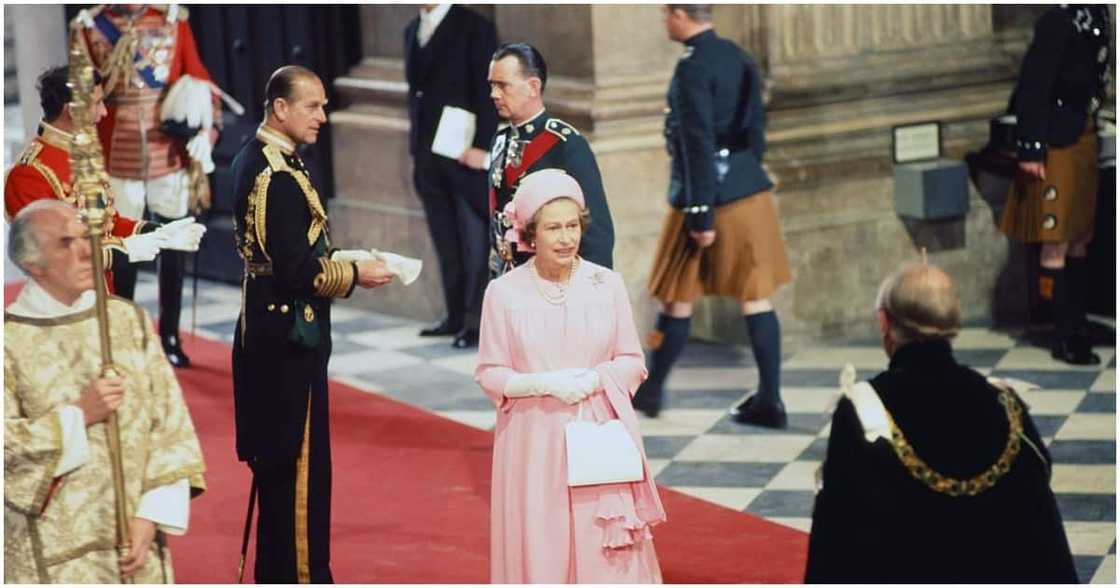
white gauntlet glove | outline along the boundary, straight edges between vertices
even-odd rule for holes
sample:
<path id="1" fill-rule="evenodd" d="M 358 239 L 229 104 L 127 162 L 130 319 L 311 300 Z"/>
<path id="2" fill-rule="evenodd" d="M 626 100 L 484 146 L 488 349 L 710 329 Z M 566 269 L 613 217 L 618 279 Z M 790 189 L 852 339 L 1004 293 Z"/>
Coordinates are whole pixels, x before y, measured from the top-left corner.
<path id="1" fill-rule="evenodd" d="M 185 146 L 190 158 L 202 164 L 202 170 L 204 174 L 209 174 L 215 170 L 215 165 L 212 158 L 212 147 L 209 136 L 210 132 L 208 128 L 202 130 L 189 141 Z"/>
<path id="2" fill-rule="evenodd" d="M 126 252 L 131 263 L 146 262 L 155 259 L 163 244 L 165 239 L 157 230 L 149 233 L 130 236 L 123 238 L 122 244 Z"/>
<path id="3" fill-rule="evenodd" d="M 164 225 L 153 233 L 162 235 L 163 239 L 162 248 L 167 249 L 192 252 L 198 250 L 202 236 L 206 231 L 206 227 L 198 222 L 192 217 L 186 217 Z"/>
<path id="4" fill-rule="evenodd" d="M 330 255 L 330 260 L 335 261 L 362 261 L 374 258 L 372 254 L 369 250 L 337 250 Z"/>
<path id="5" fill-rule="evenodd" d="M 594 392 L 599 388 L 599 376 L 596 371 L 582 368 L 571 368 L 556 371 L 521 374 L 516 374 L 508 379 L 504 392 L 505 396 L 511 398 L 541 396 L 550 395 L 568 404 L 576 404 Z"/>

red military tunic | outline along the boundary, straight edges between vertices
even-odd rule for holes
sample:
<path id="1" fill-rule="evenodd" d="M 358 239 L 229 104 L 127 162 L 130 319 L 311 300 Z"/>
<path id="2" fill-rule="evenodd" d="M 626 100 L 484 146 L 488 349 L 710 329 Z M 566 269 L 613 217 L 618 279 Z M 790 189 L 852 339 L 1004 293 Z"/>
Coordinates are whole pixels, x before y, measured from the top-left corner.
<path id="1" fill-rule="evenodd" d="M 122 5 L 102 5 L 90 10 L 92 25 L 85 32 L 93 61 L 106 77 L 106 104 L 108 113 L 98 125 L 108 173 L 115 178 L 142 180 L 153 179 L 186 168 L 190 161 L 185 149 L 185 141 L 161 132 L 159 111 L 164 92 L 185 74 L 209 82 L 211 78 L 200 57 L 188 22 L 186 9 L 161 10 L 147 6 L 134 15 Z M 114 61 L 113 54 L 117 44 L 135 36 L 136 50 L 129 55 L 119 54 Z M 215 99 L 215 123 L 220 119 L 220 109 Z"/>
<path id="2" fill-rule="evenodd" d="M 10 219 L 26 206 L 37 200 L 46 199 L 60 199 L 74 206 L 78 206 L 71 184 L 70 145 L 71 135 L 44 122 L 40 135 L 32 140 L 16 159 L 15 164 L 7 171 L 4 188 L 6 216 Z M 106 186 L 105 194 L 109 222 L 102 237 L 106 252 L 112 247 L 123 251 L 122 238 L 145 232 L 154 224 L 120 216 L 114 208 L 112 195 Z M 104 255 L 107 261 L 112 258 L 108 255 Z"/>

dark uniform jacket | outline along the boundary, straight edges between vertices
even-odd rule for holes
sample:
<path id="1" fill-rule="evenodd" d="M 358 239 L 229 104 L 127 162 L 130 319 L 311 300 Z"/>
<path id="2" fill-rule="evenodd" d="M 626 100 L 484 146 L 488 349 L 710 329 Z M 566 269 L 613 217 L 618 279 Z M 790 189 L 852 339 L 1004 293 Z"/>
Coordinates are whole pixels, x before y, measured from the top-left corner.
<path id="1" fill-rule="evenodd" d="M 834 413 L 823 475 L 823 487 L 816 497 L 805 582 L 851 583 L 868 582 L 1031 582 L 1076 583 L 1076 573 L 1054 495 L 1049 486 L 1051 459 L 1023 403 L 1010 393 L 1007 401 L 1022 408 L 1020 446 L 1008 472 L 980 494 L 953 496 L 936 491 L 913 476 L 893 450 L 892 441 L 881 437 L 869 444 L 853 403 L 844 396 Z M 995 464 L 1009 442 L 1009 419 L 996 390 L 981 374 L 956 363 L 947 341 L 911 343 L 896 351 L 887 370 L 869 382 L 915 454 L 937 473 L 960 480 L 971 479 Z"/>
<path id="2" fill-rule="evenodd" d="M 571 125 L 542 111 L 540 115 L 518 127 L 518 143 L 525 144 L 543 133 L 549 133 L 557 138 L 556 144 L 522 172 L 513 183 L 506 182 L 505 167 L 516 159 L 511 151 L 513 127 L 507 124 L 498 129 L 491 148 L 491 183 L 496 193 L 496 212 L 500 213 L 515 193 L 520 177 L 539 170 L 553 168 L 563 170 L 577 181 L 583 191 L 587 209 L 591 217 L 591 222 L 582 237 L 579 253 L 584 259 L 607 268 L 613 267 L 614 228 L 598 165 L 586 139 Z M 496 246 L 496 239 L 507 230 L 498 224 L 498 220 L 492 218 L 493 227 L 491 233 L 492 245 Z"/>
<path id="3" fill-rule="evenodd" d="M 1017 119 L 1016 135 L 1018 158 L 1024 161 L 1044 161 L 1047 146 L 1064 147 L 1074 144 L 1082 133 L 1090 114 L 1094 113 L 1104 98 L 1110 61 L 1109 48 L 1112 27 L 1106 5 L 1070 5 L 1049 9 L 1036 24 L 1034 38 L 1023 60 L 1012 106 Z"/>
<path id="4" fill-rule="evenodd" d="M 670 205 L 686 212 L 688 230 L 707 230 L 713 227 L 714 208 L 774 187 L 761 165 L 765 149 L 765 117 L 761 94 L 761 79 L 756 65 L 751 56 L 730 41 L 719 37 L 711 29 L 685 40 L 686 49 L 677 64 L 668 92 L 669 111 L 666 118 L 665 131 L 672 163 L 669 197 Z"/>
<path id="5" fill-rule="evenodd" d="M 491 90 L 485 77 L 478 77 L 475 73 L 487 71 L 491 57 L 498 46 L 494 25 L 475 11 L 453 4 L 423 49 L 419 46 L 416 39 L 420 19 L 416 16 L 407 26 L 404 33 L 406 74 L 409 87 L 410 153 L 415 156 L 419 150 L 430 150 L 444 106 L 455 106 L 471 112 L 476 116 L 476 127 L 472 145 L 478 149 L 487 150 L 498 123 L 497 112 L 489 96 Z"/>
<path id="6" fill-rule="evenodd" d="M 356 264 L 331 260 L 325 213 L 303 163 L 286 137 L 262 125 L 255 138 L 245 145 L 232 163 L 235 191 L 234 213 L 236 246 L 245 263 L 242 306 L 233 347 L 234 386 L 238 457 L 241 461 L 279 463 L 294 460 L 302 440 L 310 395 L 326 394 L 327 366 L 331 348 L 330 307 L 333 298 L 349 296 L 357 281 Z"/>

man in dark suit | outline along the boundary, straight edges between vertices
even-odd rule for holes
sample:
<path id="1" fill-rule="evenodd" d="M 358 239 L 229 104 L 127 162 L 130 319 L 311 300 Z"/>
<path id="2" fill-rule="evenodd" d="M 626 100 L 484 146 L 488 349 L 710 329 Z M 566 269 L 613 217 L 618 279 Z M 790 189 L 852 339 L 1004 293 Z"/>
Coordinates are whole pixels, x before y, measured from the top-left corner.
<path id="1" fill-rule="evenodd" d="M 487 277 L 487 150 L 497 125 L 497 114 L 490 100 L 486 76 L 490 58 L 498 44 L 494 25 L 474 11 L 457 5 L 423 5 L 418 17 L 411 21 L 404 31 L 406 71 L 409 88 L 410 152 L 414 161 L 414 183 L 423 205 L 440 266 L 447 314 L 441 321 L 421 331 L 420 336 L 456 335 L 452 346 L 461 348 L 477 346 L 482 297 Z M 471 145 L 456 159 L 432 153 L 432 144 L 446 107 L 456 107 L 471 112 L 475 118 L 475 130 Z"/>
<path id="2" fill-rule="evenodd" d="M 491 205 L 491 244 L 494 249 L 491 273 L 498 275 L 528 259 L 528 253 L 512 251 L 502 236 L 509 227 L 504 221 L 503 208 L 512 198 L 522 177 L 535 171 L 548 168 L 562 169 L 576 180 L 583 191 L 591 221 L 582 237 L 579 253 L 584 259 L 608 268 L 613 266 L 614 229 L 598 165 L 587 141 L 572 125 L 546 112 L 543 97 L 547 81 L 547 66 L 538 49 L 524 43 L 505 44 L 494 53 L 489 69 L 490 95 L 504 124 L 497 132 L 491 150 L 491 183 L 493 190 Z"/>

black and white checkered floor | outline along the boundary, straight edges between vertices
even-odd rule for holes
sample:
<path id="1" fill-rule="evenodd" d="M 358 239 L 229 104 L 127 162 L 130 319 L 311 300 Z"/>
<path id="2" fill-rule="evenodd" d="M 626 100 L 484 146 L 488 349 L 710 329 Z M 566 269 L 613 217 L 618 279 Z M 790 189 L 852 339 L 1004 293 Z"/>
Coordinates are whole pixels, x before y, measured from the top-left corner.
<path id="1" fill-rule="evenodd" d="M 645 445 L 659 483 L 691 495 L 808 532 L 810 522 L 814 473 L 824 455 L 828 432 L 828 410 L 835 396 L 838 374 L 845 362 L 854 364 L 864 379 L 885 368 L 888 360 L 874 341 L 863 341 L 838 346 L 807 348 L 783 362 L 782 394 L 790 415 L 791 429 L 779 432 L 739 425 L 727 419 L 726 410 L 758 382 L 748 350 L 691 343 L 669 381 L 670 407 L 660 418 L 642 420 Z M 1040 389 L 1022 394 L 1055 460 L 1052 480 L 1083 582 L 1116 583 L 1116 456 L 1115 347 L 1097 348 L 1104 362 L 1098 367 L 1076 368 L 1052 360 L 1045 350 L 1027 345 L 1008 333 L 977 327 L 964 329 L 954 344 L 958 360 L 987 374 L 1021 379 L 1036 384 Z M 451 349 L 448 338 L 418 338 L 419 322 L 336 306 L 332 311 L 334 339 L 331 373 L 335 379 L 373 393 L 383 394 L 471 426 L 488 429 L 494 424 L 494 410 L 472 379 L 476 353 Z M 197 312 L 198 335 L 231 342 L 241 297 L 237 287 L 203 282 Z M 155 284 L 152 275 L 142 274 L 136 298 L 155 315 Z M 188 307 L 182 314 L 182 329 L 189 331 L 192 317 Z"/>

